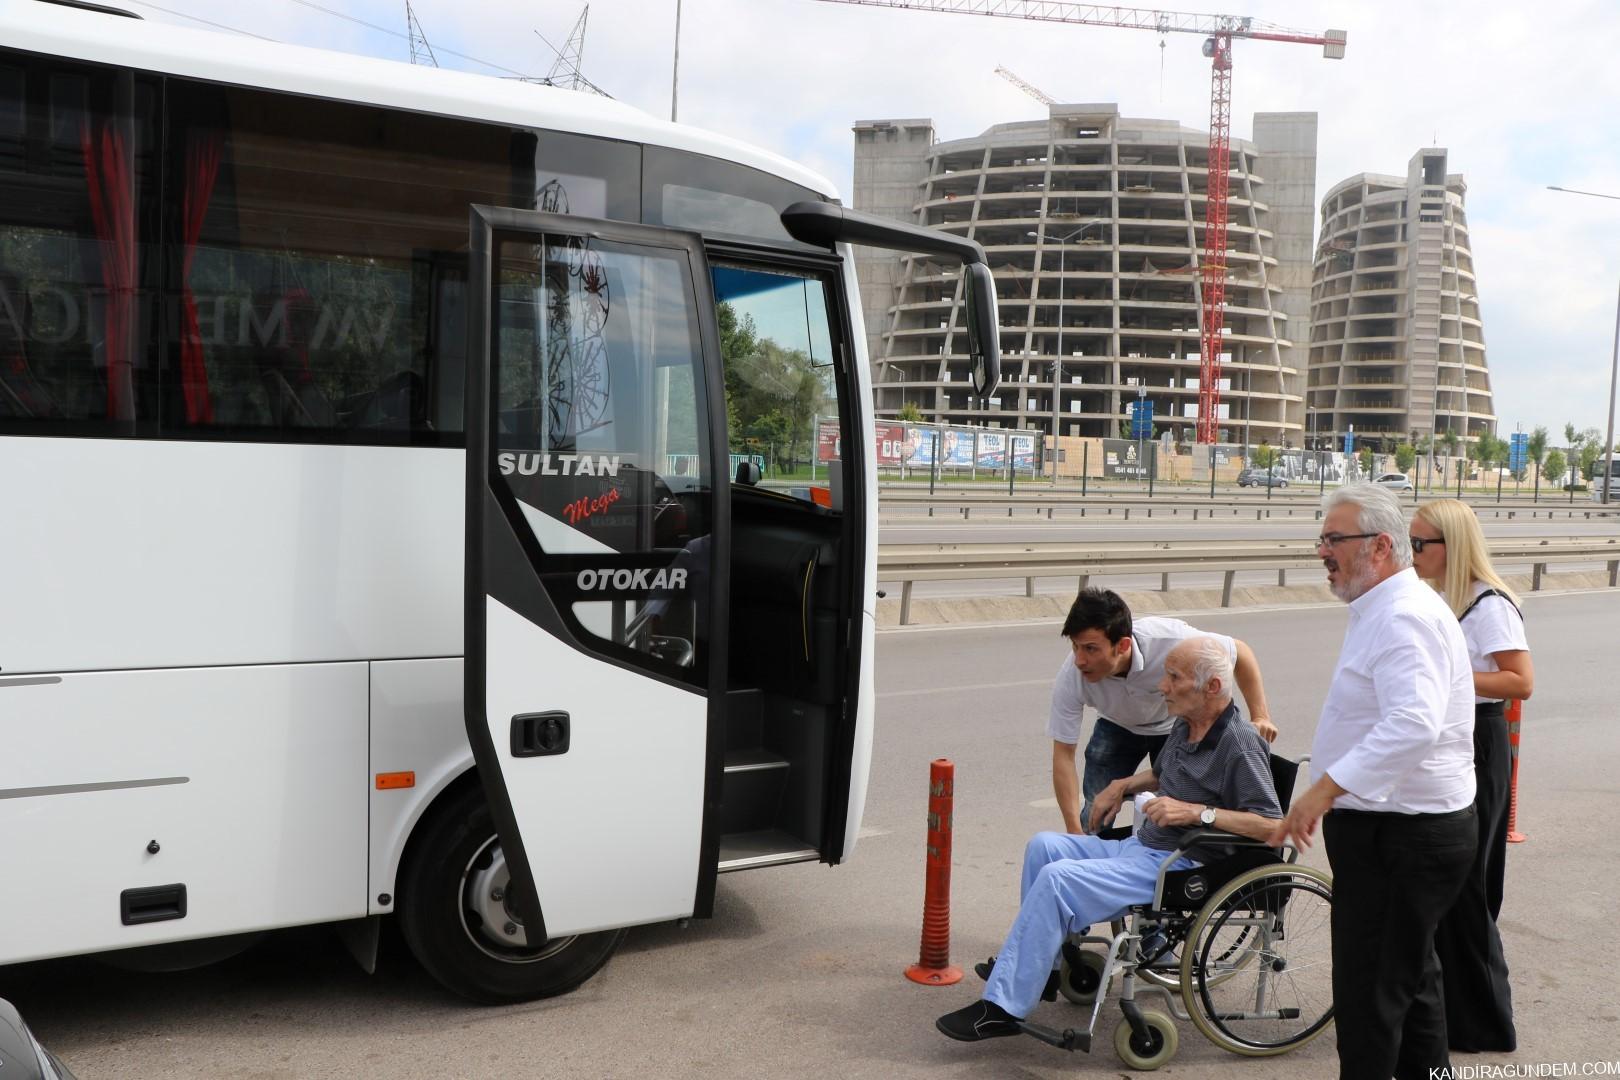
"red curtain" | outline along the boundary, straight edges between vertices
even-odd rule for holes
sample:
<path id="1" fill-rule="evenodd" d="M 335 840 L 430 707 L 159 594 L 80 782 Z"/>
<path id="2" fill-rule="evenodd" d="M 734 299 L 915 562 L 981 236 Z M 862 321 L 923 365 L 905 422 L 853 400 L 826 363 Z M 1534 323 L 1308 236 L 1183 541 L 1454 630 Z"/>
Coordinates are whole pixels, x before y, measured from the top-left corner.
<path id="1" fill-rule="evenodd" d="M 212 424 L 213 413 L 195 295 L 191 290 L 189 276 L 207 209 L 217 177 L 220 159 L 220 140 L 214 136 L 192 137 L 187 148 L 186 187 L 183 209 L 182 306 L 182 330 L 180 356 L 181 379 L 188 424 Z"/>
<path id="2" fill-rule="evenodd" d="M 128 152 L 123 135 L 113 124 L 103 122 L 97 134 L 87 122 L 80 134 L 93 222 L 101 248 L 102 279 L 107 293 L 105 347 L 107 387 L 107 419 L 115 421 L 132 421 L 135 416 L 133 369 L 136 261 L 135 229 L 132 181 Z"/>

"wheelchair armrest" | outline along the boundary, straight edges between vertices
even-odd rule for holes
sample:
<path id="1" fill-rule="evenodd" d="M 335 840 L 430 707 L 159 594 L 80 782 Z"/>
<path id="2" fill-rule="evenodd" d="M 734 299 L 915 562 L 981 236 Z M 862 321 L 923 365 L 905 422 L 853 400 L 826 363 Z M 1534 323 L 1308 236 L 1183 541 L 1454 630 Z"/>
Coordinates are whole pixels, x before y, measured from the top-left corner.
<path id="1" fill-rule="evenodd" d="M 1154 905 L 1156 909 L 1162 907 L 1166 874 L 1171 871 L 1171 867 L 1183 857 L 1187 857 L 1194 848 L 1205 842 L 1240 848 L 1267 849 L 1277 852 L 1285 861 L 1292 862 L 1284 853 L 1291 850 L 1291 845 L 1274 846 L 1260 840 L 1214 828 L 1200 828 L 1184 838 L 1182 844 L 1171 856 L 1160 864 L 1155 882 Z"/>

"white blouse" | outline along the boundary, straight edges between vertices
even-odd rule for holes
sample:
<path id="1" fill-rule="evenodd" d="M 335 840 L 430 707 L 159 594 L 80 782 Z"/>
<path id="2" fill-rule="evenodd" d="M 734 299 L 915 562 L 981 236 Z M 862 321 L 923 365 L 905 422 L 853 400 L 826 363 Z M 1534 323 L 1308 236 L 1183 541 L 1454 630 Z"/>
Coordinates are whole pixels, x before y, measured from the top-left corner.
<path id="1" fill-rule="evenodd" d="M 1500 669 L 1492 654 L 1505 651 L 1528 651 L 1523 619 L 1512 603 L 1500 595 L 1478 599 L 1489 588 L 1485 583 L 1476 581 L 1473 586 L 1473 598 L 1478 601 L 1460 624 L 1467 646 L 1472 669 L 1476 672 L 1496 672 Z M 1475 704 L 1501 700 L 1475 695 Z"/>

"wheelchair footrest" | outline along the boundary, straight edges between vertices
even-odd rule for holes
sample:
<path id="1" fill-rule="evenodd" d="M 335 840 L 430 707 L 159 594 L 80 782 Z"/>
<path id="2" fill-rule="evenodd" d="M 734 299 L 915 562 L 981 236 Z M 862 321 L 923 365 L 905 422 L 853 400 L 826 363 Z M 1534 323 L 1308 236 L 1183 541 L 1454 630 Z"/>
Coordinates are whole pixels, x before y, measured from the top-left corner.
<path id="1" fill-rule="evenodd" d="M 1262 1012 L 1245 1012 L 1211 1013 L 1211 1019 L 1223 1021 L 1266 1020 L 1295 1020 L 1300 1018 L 1300 1010 L 1296 1008 L 1284 1008 L 1279 1010 Z"/>
<path id="2" fill-rule="evenodd" d="M 1091 1048 L 1092 1036 L 1090 1032 L 1068 1028 L 1061 1031 L 1025 1021 L 1019 1023 L 1019 1029 L 1024 1033 L 1032 1036 L 1045 1043 L 1065 1050 L 1089 1053 Z"/>

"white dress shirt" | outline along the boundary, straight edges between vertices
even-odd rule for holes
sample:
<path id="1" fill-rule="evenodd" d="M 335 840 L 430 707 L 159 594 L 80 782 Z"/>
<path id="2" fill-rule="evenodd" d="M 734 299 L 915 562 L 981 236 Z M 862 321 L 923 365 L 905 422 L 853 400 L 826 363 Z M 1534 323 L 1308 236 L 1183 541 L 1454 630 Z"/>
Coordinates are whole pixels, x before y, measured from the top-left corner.
<path id="1" fill-rule="evenodd" d="M 1311 762 L 1349 792 L 1335 799 L 1334 808 L 1399 813 L 1443 813 L 1465 808 L 1474 801 L 1472 669 L 1462 631 L 1446 602 L 1408 567 L 1380 583 L 1350 604 L 1350 622 L 1313 742 Z"/>
<path id="2" fill-rule="evenodd" d="M 1075 666 L 1072 652 L 1067 653 L 1054 682 L 1047 733 L 1055 742 L 1078 743 L 1084 707 L 1089 705 L 1101 716 L 1134 733 L 1145 735 L 1168 734 L 1173 722 L 1158 686 L 1164 675 L 1164 661 L 1179 642 L 1194 637 L 1210 637 L 1223 644 L 1234 667 L 1237 659 L 1236 642 L 1228 636 L 1202 631 L 1178 619 L 1148 616 L 1133 620 L 1131 665 L 1124 675 L 1109 676 L 1096 683 L 1087 682 Z"/>

